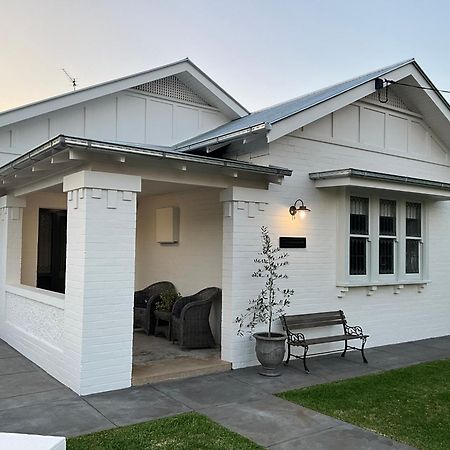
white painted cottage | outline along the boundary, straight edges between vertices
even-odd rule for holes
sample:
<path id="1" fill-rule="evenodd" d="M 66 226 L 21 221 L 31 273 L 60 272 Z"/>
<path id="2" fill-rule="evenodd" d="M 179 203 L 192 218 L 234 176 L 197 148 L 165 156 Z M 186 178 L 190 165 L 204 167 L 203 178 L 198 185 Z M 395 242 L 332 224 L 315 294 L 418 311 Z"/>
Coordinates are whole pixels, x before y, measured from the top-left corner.
<path id="1" fill-rule="evenodd" d="M 374 346 L 450 334 L 448 286 L 450 269 L 450 106 L 414 60 L 409 60 L 251 114 L 188 59 L 165 66 L 0 113 L 0 337 L 80 395 L 129 387 L 131 382 L 133 330 L 133 292 L 159 280 L 171 280 L 185 296 L 210 285 L 223 289 L 221 315 L 215 335 L 221 346 L 221 358 L 236 368 L 256 364 L 252 341 L 237 336 L 234 320 L 259 289 L 258 280 L 252 279 L 253 260 L 260 247 L 260 225 L 267 225 L 276 243 L 280 237 L 306 237 L 305 248 L 290 248 L 287 286 L 295 290 L 290 313 L 343 309 L 352 323 L 362 325 L 371 336 L 367 345 Z M 171 243 L 160 243 L 157 216 L 168 213 L 180 226 Z M 312 210 L 303 217 L 289 215 L 289 207 L 299 198 Z"/>

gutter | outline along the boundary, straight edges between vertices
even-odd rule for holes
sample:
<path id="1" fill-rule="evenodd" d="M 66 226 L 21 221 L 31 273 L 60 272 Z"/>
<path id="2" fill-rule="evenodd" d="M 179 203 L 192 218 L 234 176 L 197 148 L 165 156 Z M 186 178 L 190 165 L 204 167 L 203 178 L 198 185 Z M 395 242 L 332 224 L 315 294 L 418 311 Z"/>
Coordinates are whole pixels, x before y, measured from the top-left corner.
<path id="1" fill-rule="evenodd" d="M 233 169 L 248 172 L 279 176 L 290 176 L 293 170 L 272 166 L 262 166 L 240 161 L 221 159 L 206 156 L 186 154 L 171 150 L 151 149 L 147 149 L 128 145 L 111 143 L 62 135 L 59 135 L 22 156 L 0 168 L 0 178 L 6 177 L 17 171 L 27 168 L 38 162 L 55 155 L 70 148 L 78 148 L 88 152 L 129 154 L 154 157 L 162 159 L 175 160 Z"/>
<path id="2" fill-rule="evenodd" d="M 209 146 L 231 142 L 235 140 L 241 139 L 254 134 L 261 134 L 270 131 L 272 125 L 267 122 L 263 122 L 253 126 L 248 127 L 210 139 L 206 139 L 201 141 L 197 141 L 195 144 L 182 146 L 177 146 L 173 147 L 178 151 L 186 152 Z"/>

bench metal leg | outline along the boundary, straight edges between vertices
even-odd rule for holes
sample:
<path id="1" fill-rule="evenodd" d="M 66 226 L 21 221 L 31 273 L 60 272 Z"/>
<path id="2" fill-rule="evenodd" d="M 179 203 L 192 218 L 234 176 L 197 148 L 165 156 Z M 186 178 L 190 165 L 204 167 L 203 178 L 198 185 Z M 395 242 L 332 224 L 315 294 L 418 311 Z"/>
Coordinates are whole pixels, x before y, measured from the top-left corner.
<path id="1" fill-rule="evenodd" d="M 304 348 L 303 359 L 304 369 L 306 373 L 309 373 L 309 370 L 306 363 L 306 358 L 308 350 L 308 346 L 305 346 Z"/>
<path id="2" fill-rule="evenodd" d="M 342 352 L 341 357 L 345 357 L 347 350 L 348 346 L 348 342 L 349 341 L 345 340 L 345 347 L 343 353 Z"/>
<path id="3" fill-rule="evenodd" d="M 365 356 L 364 349 L 366 342 L 366 341 L 364 338 L 362 341 L 361 351 L 363 362 L 367 364 L 368 362 Z"/>
<path id="4" fill-rule="evenodd" d="M 287 358 L 284 364 L 287 365 L 288 365 L 290 360 L 291 354 L 291 346 L 288 342 L 288 353 Z"/>

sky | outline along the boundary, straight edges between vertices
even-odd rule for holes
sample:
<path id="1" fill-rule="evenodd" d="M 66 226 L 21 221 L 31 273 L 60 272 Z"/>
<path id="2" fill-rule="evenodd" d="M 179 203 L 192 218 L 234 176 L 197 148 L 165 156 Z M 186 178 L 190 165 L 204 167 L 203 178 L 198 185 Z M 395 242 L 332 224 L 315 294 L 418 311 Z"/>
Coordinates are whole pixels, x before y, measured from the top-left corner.
<path id="1" fill-rule="evenodd" d="M 72 87 L 62 68 L 77 78 L 80 88 L 131 74 L 188 57 L 249 110 L 253 111 L 409 58 L 414 57 L 439 89 L 450 89 L 450 29 L 448 22 L 450 2 L 430 0 L 425 3 L 414 0 L 376 1 L 356 0 L 221 0 L 0 0 L 0 111 L 70 91 Z"/>

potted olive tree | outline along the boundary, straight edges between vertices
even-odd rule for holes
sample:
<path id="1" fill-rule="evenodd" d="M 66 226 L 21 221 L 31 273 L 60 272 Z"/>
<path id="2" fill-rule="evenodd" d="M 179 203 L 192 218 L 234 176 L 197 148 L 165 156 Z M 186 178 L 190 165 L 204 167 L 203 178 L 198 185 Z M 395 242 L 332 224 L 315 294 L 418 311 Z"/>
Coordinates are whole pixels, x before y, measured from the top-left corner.
<path id="1" fill-rule="evenodd" d="M 260 267 L 252 274 L 252 278 L 261 278 L 265 279 L 264 285 L 256 298 L 251 299 L 245 313 L 236 318 L 235 322 L 239 325 L 238 334 L 243 336 L 245 332 L 252 334 L 256 341 L 255 349 L 258 360 L 262 366 L 261 375 L 270 376 L 280 376 L 278 368 L 282 363 L 285 352 L 285 342 L 287 337 L 285 334 L 272 331 L 272 323 L 278 319 L 290 302 L 290 298 L 295 292 L 291 289 L 281 289 L 278 285 L 279 280 L 288 278 L 286 274 L 281 273 L 280 269 L 288 264 L 287 258 L 288 254 L 273 246 L 267 227 L 263 226 L 261 230 L 262 250 L 259 257 L 254 260 Z M 268 325 L 267 332 L 254 332 L 256 327 L 261 324 Z"/>

